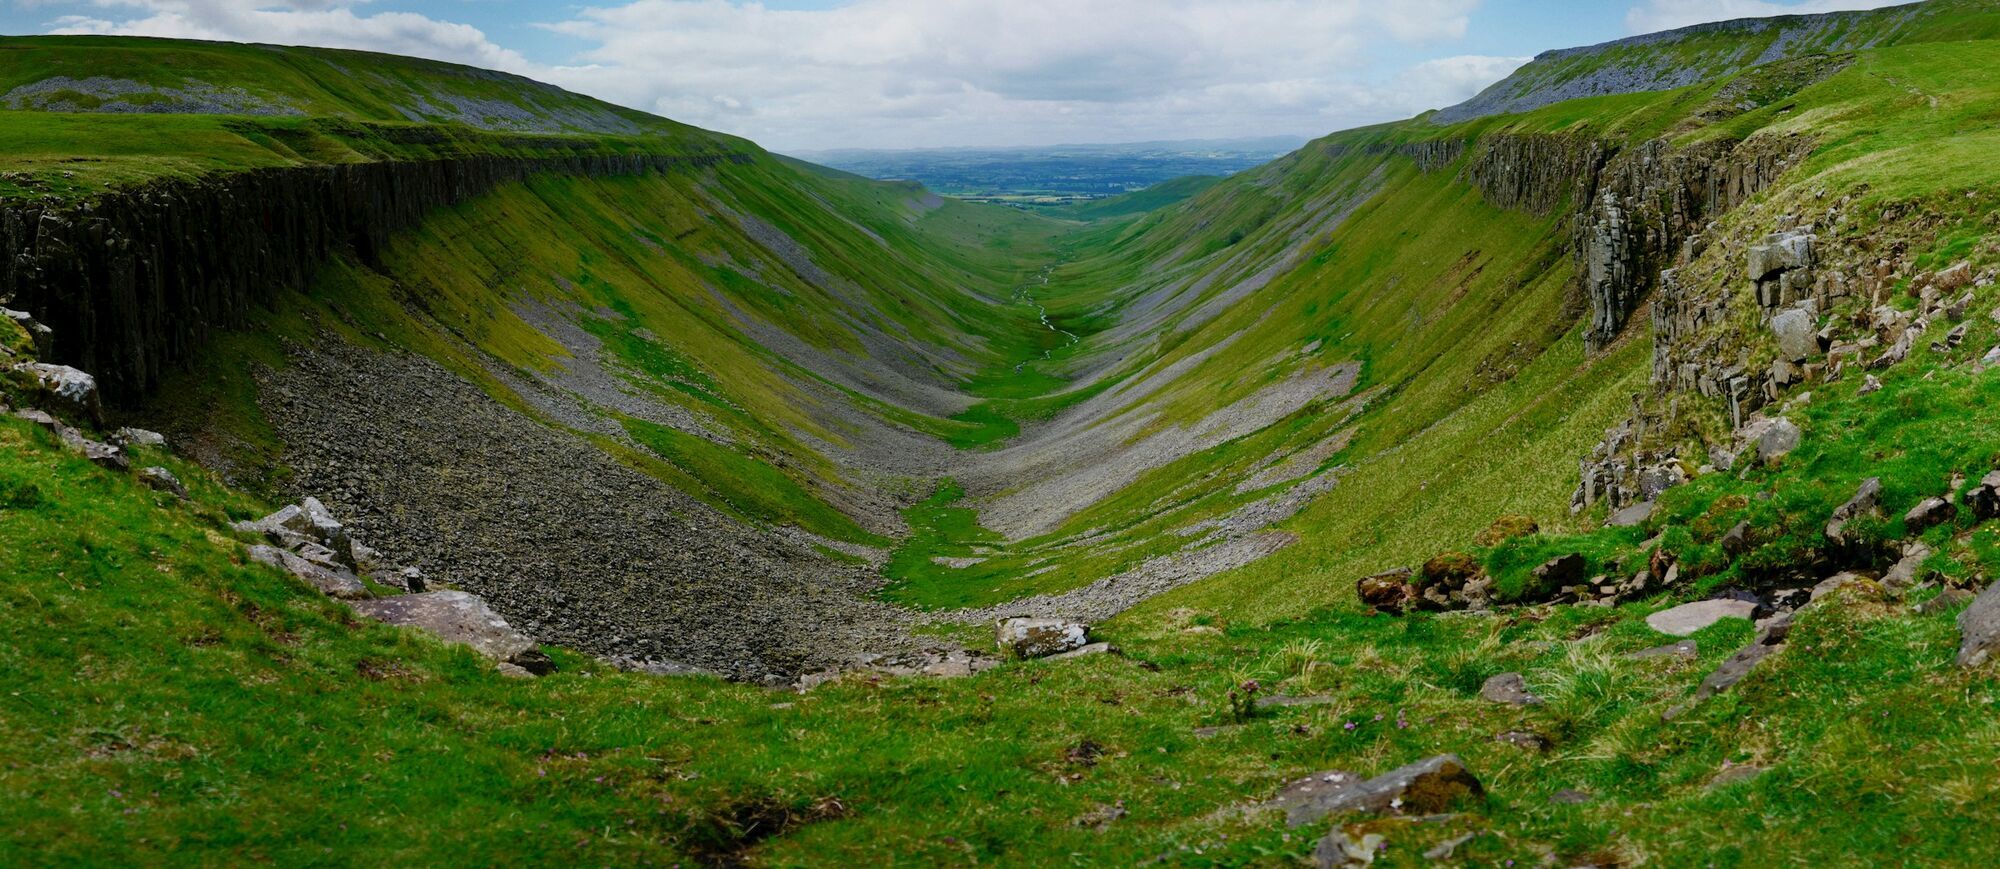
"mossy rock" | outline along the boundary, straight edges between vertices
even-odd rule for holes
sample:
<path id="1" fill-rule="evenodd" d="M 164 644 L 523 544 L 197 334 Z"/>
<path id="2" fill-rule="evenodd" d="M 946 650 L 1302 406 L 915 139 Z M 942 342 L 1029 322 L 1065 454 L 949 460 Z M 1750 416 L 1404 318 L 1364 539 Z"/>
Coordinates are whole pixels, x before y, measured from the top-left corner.
<path id="1" fill-rule="evenodd" d="M 1483 573 L 1483 566 L 1471 555 L 1453 551 L 1439 554 L 1425 562 L 1414 581 L 1419 589 L 1441 586 L 1448 589 L 1462 588 L 1469 580 Z"/>
<path id="2" fill-rule="evenodd" d="M 1508 540 L 1533 535 L 1539 533 L 1539 525 L 1532 517 L 1513 514 L 1507 514 L 1499 517 L 1487 528 L 1474 537 L 1473 542 L 1477 548 L 1492 548 Z"/>

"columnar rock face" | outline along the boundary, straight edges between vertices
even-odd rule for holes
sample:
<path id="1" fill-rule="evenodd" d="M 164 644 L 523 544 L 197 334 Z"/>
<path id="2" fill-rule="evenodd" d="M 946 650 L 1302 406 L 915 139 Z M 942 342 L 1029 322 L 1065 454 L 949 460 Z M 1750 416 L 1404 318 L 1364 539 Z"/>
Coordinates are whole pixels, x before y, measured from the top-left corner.
<path id="1" fill-rule="evenodd" d="M 542 172 L 600 176 L 676 170 L 751 159 L 744 153 L 680 155 L 555 154 L 538 157 L 481 156 L 246 171 L 208 180 L 163 182 L 109 194 L 74 205 L 28 203 L 0 210 L 0 296 L 63 336 L 53 360 L 93 372 L 109 401 L 132 401 L 157 384 L 165 370 L 189 356 L 214 330 L 242 324 L 253 307 L 268 304 L 284 289 L 302 287 L 317 265 L 342 248 L 371 259 L 395 231 L 415 225 L 431 209 L 463 201 L 502 184 Z"/>

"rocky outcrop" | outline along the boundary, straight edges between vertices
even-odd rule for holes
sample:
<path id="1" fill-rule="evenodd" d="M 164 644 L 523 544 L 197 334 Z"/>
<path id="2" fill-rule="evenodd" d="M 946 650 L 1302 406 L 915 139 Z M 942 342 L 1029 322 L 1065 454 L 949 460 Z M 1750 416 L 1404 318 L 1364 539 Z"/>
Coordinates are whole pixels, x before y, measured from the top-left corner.
<path id="1" fill-rule="evenodd" d="M 1040 658 L 1079 650 L 1088 644 L 1088 625 L 1056 619 L 1035 618 L 1010 618 L 996 623 L 996 645 L 1003 653 L 1018 659 Z"/>
<path id="2" fill-rule="evenodd" d="M 502 184 L 546 172 L 598 176 L 683 170 L 751 159 L 747 153 L 719 152 L 680 154 L 553 153 L 533 157 L 483 156 L 254 170 L 189 181 L 165 181 L 107 194 L 76 204 L 18 203 L 0 210 L 0 247 L 10 253 L 0 264 L 0 300 L 20 308 L 62 336 L 52 360 L 95 373 L 108 400 L 130 403 L 158 384 L 164 372 L 187 358 L 217 330 L 243 324 L 257 307 L 267 305 L 283 290 L 303 287 L 319 264 L 338 251 L 349 250 L 366 262 L 376 256 L 393 233 L 413 226 L 431 210 L 467 200 Z M 574 146 L 551 139 L 530 141 L 566 150 Z"/>
<path id="3" fill-rule="evenodd" d="M 1252 810 L 1284 811 L 1288 825 L 1295 827 L 1315 822 L 1333 814 L 1349 812 L 1397 813 L 1423 815 L 1447 812 L 1462 802 L 1484 799 L 1485 787 L 1458 756 L 1446 754 L 1416 762 L 1368 780 L 1351 772 L 1333 771 L 1318 773 L 1290 783 L 1273 798 Z"/>

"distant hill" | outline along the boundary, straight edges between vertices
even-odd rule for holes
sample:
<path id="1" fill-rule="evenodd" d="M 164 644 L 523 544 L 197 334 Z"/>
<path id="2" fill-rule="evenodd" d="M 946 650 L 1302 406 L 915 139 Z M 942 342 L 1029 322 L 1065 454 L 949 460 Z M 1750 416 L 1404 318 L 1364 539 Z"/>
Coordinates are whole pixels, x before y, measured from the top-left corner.
<path id="1" fill-rule="evenodd" d="M 1292 151 L 1305 142 L 1302 138 L 1281 137 L 1257 139 L 1070 145 L 1024 148 L 957 148 L 909 150 L 842 150 L 796 153 L 796 157 L 875 179 L 913 180 L 946 195 L 1027 205 L 1058 206 L 1138 191 L 1166 181 L 1196 175 L 1225 176 L 1269 162 Z"/>
<path id="2" fill-rule="evenodd" d="M 1170 180 L 1130 193 L 1049 210 L 1050 215 L 1088 221 L 1109 219 L 1147 213 L 1190 199 L 1214 187 L 1224 179 L 1216 176 L 1187 176 Z"/>
<path id="3" fill-rule="evenodd" d="M 1467 101 L 1435 113 L 1430 121 L 1441 126 L 1496 115 L 1525 112 L 1576 98 L 1672 90 L 1726 77 L 1755 66 L 1811 55 L 1853 51 L 1904 44 L 2000 37 L 2000 7 L 1988 0 L 1934 0 L 1876 10 L 1733 20 L 1632 37 L 1597 45 L 1544 52 L 1526 66 Z"/>

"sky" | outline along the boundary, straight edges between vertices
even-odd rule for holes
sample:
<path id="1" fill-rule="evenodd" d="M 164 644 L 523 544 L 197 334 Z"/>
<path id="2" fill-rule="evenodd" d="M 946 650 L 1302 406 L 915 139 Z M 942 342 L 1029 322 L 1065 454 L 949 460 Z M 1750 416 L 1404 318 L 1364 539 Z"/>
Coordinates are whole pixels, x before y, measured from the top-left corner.
<path id="1" fill-rule="evenodd" d="M 1891 6 L 1893 0 L 763 0 L 607 0 L 599 5 L 520 0 L 0 0 L 0 32 L 132 34 L 367 49 L 498 68 L 699 126 L 744 136 L 776 150 L 1025 145 L 1318 135 L 1455 104 L 1498 80 L 1542 50 L 1590 44 L 1709 20 Z"/>

